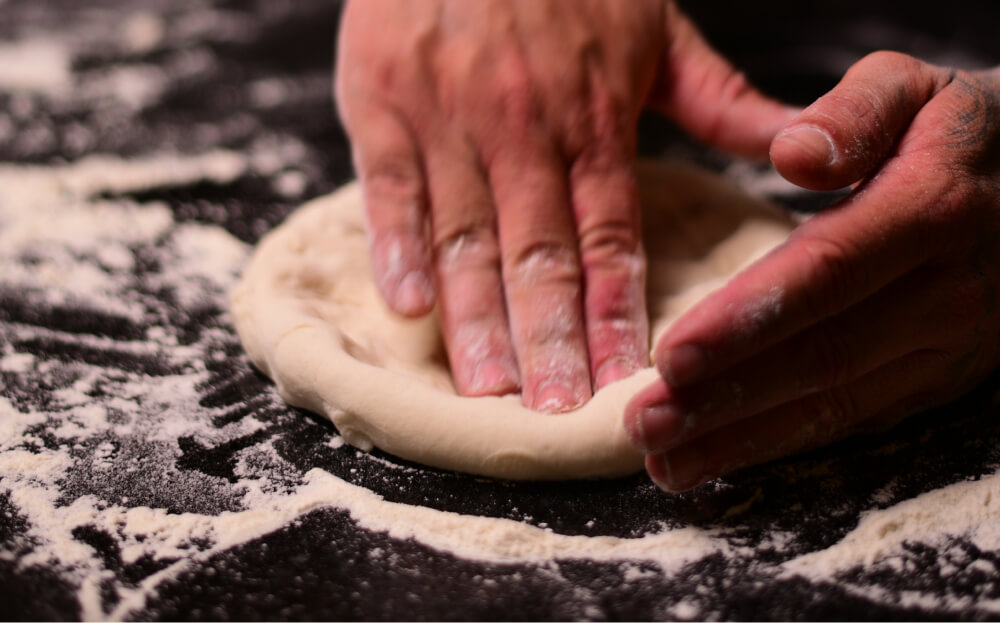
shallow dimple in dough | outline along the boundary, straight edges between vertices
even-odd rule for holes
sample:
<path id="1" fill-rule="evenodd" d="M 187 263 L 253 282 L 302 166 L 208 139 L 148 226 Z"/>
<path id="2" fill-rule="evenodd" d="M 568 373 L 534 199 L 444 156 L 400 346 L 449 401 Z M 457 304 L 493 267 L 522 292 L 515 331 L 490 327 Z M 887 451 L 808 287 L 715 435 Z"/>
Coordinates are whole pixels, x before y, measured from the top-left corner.
<path id="1" fill-rule="evenodd" d="M 488 476 L 517 479 L 557 479 L 619 476 L 640 470 L 643 457 L 628 444 L 622 425 L 622 410 L 632 395 L 657 377 L 650 367 L 600 390 L 584 407 L 555 416 L 524 408 L 517 397 L 462 397 L 455 394 L 435 316 L 407 320 L 390 311 L 379 296 L 372 275 L 364 228 L 360 188 L 353 184 L 304 205 L 260 244 L 232 300 L 236 328 L 252 362 L 275 381 L 286 402 L 329 416 L 348 443 L 367 450 L 374 446 L 398 456 L 432 466 Z M 647 295 L 652 336 L 659 336 L 679 314 L 786 237 L 793 225 L 779 210 L 713 174 L 679 163 L 642 163 L 639 168 L 645 246 L 649 259 Z"/>

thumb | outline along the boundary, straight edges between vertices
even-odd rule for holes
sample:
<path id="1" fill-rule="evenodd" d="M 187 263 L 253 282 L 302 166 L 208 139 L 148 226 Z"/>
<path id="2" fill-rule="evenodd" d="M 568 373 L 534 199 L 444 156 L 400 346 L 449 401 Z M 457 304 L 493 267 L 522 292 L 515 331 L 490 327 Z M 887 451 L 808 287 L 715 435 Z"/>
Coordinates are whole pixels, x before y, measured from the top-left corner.
<path id="1" fill-rule="evenodd" d="M 778 172 L 793 183 L 814 190 L 831 190 L 847 186 L 861 179 L 879 167 L 891 153 L 898 139 L 921 108 L 949 82 L 951 73 L 947 70 L 929 65 L 906 55 L 893 52 L 877 52 L 867 56 L 850 68 L 841 81 L 834 89 L 804 110 L 802 114 L 776 136 L 770 148 L 771 159 Z"/>
<path id="2" fill-rule="evenodd" d="M 703 37 L 694 24 L 673 2 L 668 2 L 666 16 L 667 47 L 659 75 L 651 93 L 649 105 L 671 118 L 696 138 L 721 149 L 745 157 L 766 159 L 769 145 L 777 132 L 795 118 L 800 111 L 763 95 L 747 81 L 746 77 L 715 51 Z"/>

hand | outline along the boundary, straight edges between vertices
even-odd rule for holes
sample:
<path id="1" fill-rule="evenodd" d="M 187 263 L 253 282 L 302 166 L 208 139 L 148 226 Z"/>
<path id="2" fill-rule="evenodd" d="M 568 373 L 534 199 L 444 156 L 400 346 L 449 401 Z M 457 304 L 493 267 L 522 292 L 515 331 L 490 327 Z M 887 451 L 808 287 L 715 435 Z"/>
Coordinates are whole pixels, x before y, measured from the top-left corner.
<path id="1" fill-rule="evenodd" d="M 873 53 L 855 65 L 836 88 L 813 104 L 775 138 L 770 151 L 777 170 L 794 183 L 813 189 L 833 189 L 861 181 L 848 196 L 801 225 L 786 242 L 682 317 L 657 345 L 653 356 L 665 381 L 644 389 L 627 407 L 625 421 L 632 438 L 647 454 L 646 469 L 661 487 L 680 491 L 730 471 L 830 442 L 860 429 L 882 428 L 915 411 L 950 401 L 983 380 L 1000 358 L 1000 70 L 969 73 L 932 66 L 898 53 Z"/>
<path id="2" fill-rule="evenodd" d="M 532 0 L 527 2 L 446 0 L 415 2 L 365 0 L 347 4 L 340 33 L 336 88 L 340 113 L 352 140 L 355 165 L 364 191 L 374 270 L 383 297 L 394 310 L 409 317 L 427 314 L 438 303 L 444 339 L 458 390 L 465 395 L 504 394 L 521 389 L 526 405 L 548 411 L 570 410 L 586 401 L 593 390 L 648 364 L 648 332 L 644 296 L 645 261 L 640 242 L 636 184 L 633 172 L 636 121 L 647 103 L 672 116 L 693 134 L 730 151 L 764 158 L 772 138 L 794 113 L 760 95 L 703 41 L 689 21 L 669 1 Z"/>

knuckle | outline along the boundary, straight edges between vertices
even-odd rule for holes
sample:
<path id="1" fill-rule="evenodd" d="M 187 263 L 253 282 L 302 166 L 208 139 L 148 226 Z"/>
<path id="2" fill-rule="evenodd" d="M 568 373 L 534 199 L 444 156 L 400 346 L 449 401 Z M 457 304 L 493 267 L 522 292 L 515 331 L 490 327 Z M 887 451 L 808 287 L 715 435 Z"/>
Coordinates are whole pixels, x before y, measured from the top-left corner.
<path id="1" fill-rule="evenodd" d="M 826 116 L 831 117 L 832 127 L 844 126 L 855 129 L 853 136 L 861 136 L 874 130 L 877 135 L 869 138 L 891 139 L 893 130 L 890 120 L 898 117 L 899 112 L 909 110 L 915 97 L 927 97 L 926 66 L 919 60 L 898 52 L 880 51 L 868 55 L 849 69 L 840 85 L 823 98 L 828 105 L 823 107 Z M 865 154 L 861 150 L 866 145 L 857 145 L 855 156 L 859 157 Z M 855 145 L 846 145 L 847 150 L 853 149 Z"/>
<path id="2" fill-rule="evenodd" d="M 622 220 L 602 220 L 580 231 L 579 236 L 582 263 L 586 269 L 598 268 L 618 272 L 623 278 L 638 279 L 644 275 L 645 265 L 645 257 L 642 251 L 637 229 L 634 223 Z"/>
<path id="3" fill-rule="evenodd" d="M 948 147 L 950 152 L 957 152 L 963 162 L 974 164 L 985 164 L 987 168 L 993 168 L 996 161 L 997 129 L 997 119 L 1000 115 L 1000 97 L 996 83 L 979 74 L 958 70 L 950 73 L 950 82 L 937 99 L 940 120 L 935 119 L 943 130 L 940 134 L 941 147 Z"/>
<path id="4" fill-rule="evenodd" d="M 385 153 L 374 157 L 368 160 L 362 155 L 356 158 L 356 166 L 367 198 L 379 202 L 383 201 L 416 203 L 423 200 L 424 190 L 424 182 L 422 173 L 418 165 L 409 154 L 397 153 Z"/>
<path id="5" fill-rule="evenodd" d="M 423 241 L 415 229 L 411 227 L 409 222 L 404 220 L 399 222 L 387 223 L 377 229 L 371 228 L 369 236 L 369 244 L 378 255 L 399 264 L 404 258 L 423 254 Z"/>
<path id="6" fill-rule="evenodd" d="M 441 267 L 448 270 L 474 268 L 479 268 L 487 265 L 495 266 L 499 257 L 498 245 L 496 235 L 492 227 L 486 224 L 473 224 L 458 228 L 453 228 L 437 232 L 433 244 L 435 257 Z"/>
<path id="7" fill-rule="evenodd" d="M 873 122 L 878 129 L 882 129 L 883 123 L 882 107 L 881 103 L 882 97 L 871 85 L 854 83 L 841 90 L 835 91 L 826 96 L 828 115 L 836 117 L 830 121 L 833 128 L 845 122 L 851 124 L 847 127 L 855 128 L 850 134 L 857 136 L 862 134 L 858 130 L 870 126 Z"/>
<path id="8" fill-rule="evenodd" d="M 754 90 L 743 72 L 734 70 L 726 76 L 720 87 L 720 91 L 724 102 L 736 102 L 741 99 L 754 92 Z"/>
<path id="9" fill-rule="evenodd" d="M 560 242 L 537 240 L 529 243 L 509 254 L 505 255 L 503 269 L 504 278 L 510 284 L 522 286 L 530 286 L 540 283 L 564 283 L 578 287 L 581 271 L 575 250 Z"/>
<path id="10" fill-rule="evenodd" d="M 376 97 L 392 97 L 400 87 L 400 75 L 405 69 L 402 63 L 394 57 L 381 56 L 369 60 L 364 71 L 360 71 L 356 68 L 344 73 L 357 85 L 355 88 Z"/>
<path id="11" fill-rule="evenodd" d="M 526 67 L 521 62 L 507 62 L 498 69 L 489 90 L 492 105 L 496 107 L 501 123 L 506 130 L 521 135 L 528 133 L 535 127 L 539 119 L 541 109 L 537 89 Z"/>
<path id="12" fill-rule="evenodd" d="M 638 113 L 628 91 L 610 83 L 607 77 L 598 72 L 592 72 L 588 80 L 579 79 L 550 94 L 553 101 L 549 103 L 548 115 L 559 121 L 567 151 L 578 164 L 592 160 L 603 162 L 614 160 L 627 160 L 632 147 L 633 122 Z M 566 97 L 574 93 L 578 93 L 577 97 Z"/>
<path id="13" fill-rule="evenodd" d="M 603 156 L 595 155 L 574 163 L 571 173 L 571 181 L 574 188 L 573 202 L 578 224 L 578 236 L 581 259 L 586 269 L 611 269 L 633 278 L 640 278 L 644 275 L 645 257 L 642 248 L 639 212 L 639 195 L 636 180 L 630 166 L 618 158 L 605 152 Z"/>
<path id="14" fill-rule="evenodd" d="M 624 278 L 614 275 L 609 278 L 605 275 L 588 275 L 586 282 L 586 308 L 588 323 L 588 331 L 591 336 L 593 348 L 600 347 L 615 351 L 627 351 L 640 342 L 644 344 L 640 350 L 648 350 L 646 335 L 648 328 L 645 300 L 645 280 L 641 278 Z"/>
<path id="15" fill-rule="evenodd" d="M 400 93 L 405 90 L 405 83 L 418 73 L 417 64 L 412 60 L 400 58 L 391 50 L 385 50 L 378 53 L 362 54 L 363 58 L 347 59 L 338 59 L 334 79 L 335 93 L 339 99 L 349 100 L 356 99 L 361 106 L 367 101 L 395 101 Z"/>
<path id="16" fill-rule="evenodd" d="M 609 153 L 609 146 L 620 146 L 622 137 L 626 135 L 627 130 L 630 126 L 631 113 L 620 97 L 608 91 L 600 91 L 592 93 L 591 116 L 591 124 L 594 142 L 601 147 L 587 150 L 593 155 Z"/>

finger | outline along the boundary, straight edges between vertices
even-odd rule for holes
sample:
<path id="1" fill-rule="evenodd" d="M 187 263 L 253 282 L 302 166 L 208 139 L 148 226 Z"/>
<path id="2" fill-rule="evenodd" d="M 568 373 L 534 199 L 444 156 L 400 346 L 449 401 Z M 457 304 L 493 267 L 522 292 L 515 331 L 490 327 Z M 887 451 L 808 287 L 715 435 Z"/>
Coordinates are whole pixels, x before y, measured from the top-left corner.
<path id="1" fill-rule="evenodd" d="M 628 113 L 615 97 L 599 71 L 591 71 L 589 79 L 590 108 L 586 123 L 577 124 L 579 139 L 576 144 L 568 143 L 574 162 L 570 174 L 573 206 L 585 283 L 584 307 L 592 376 L 596 389 L 629 375 L 649 363 L 648 322 L 645 301 L 645 283 L 646 263 L 641 242 L 638 190 L 632 163 L 631 141 L 625 140 L 634 130 Z"/>
<path id="2" fill-rule="evenodd" d="M 804 222 L 787 241 L 728 282 L 724 287 L 705 298 L 675 323 L 654 348 L 654 359 L 661 373 L 672 387 L 683 387 L 709 378 L 794 334 L 861 301 L 918 266 L 946 243 L 933 220 L 912 217 L 909 206 L 932 204 L 951 188 L 946 180 L 950 173 L 942 169 L 926 170 L 912 167 L 906 162 L 894 160 L 887 164 L 880 176 L 856 190 L 851 197 Z M 890 209 L 902 205 L 908 209 Z"/>
<path id="3" fill-rule="evenodd" d="M 508 321 L 520 372 L 523 403 L 532 408 L 545 411 L 566 411 L 582 405 L 592 394 L 582 308 L 582 278 L 575 226 L 567 182 L 568 170 L 544 119 L 544 98 L 537 88 L 521 49 L 507 46 L 495 53 L 491 72 L 482 88 L 466 92 L 462 109 L 478 112 L 464 121 L 474 137 L 487 174 L 496 209 L 503 281 Z"/>
<path id="4" fill-rule="evenodd" d="M 650 99 L 650 105 L 677 121 L 681 126 L 700 140 L 738 155 L 762 159 L 767 158 L 769 146 L 776 133 L 798 114 L 798 109 L 791 108 L 763 95 L 747 81 L 746 77 L 715 51 L 705 40 L 692 22 L 671 1 L 667 13 L 667 30 L 670 43 L 666 52 L 663 67 Z"/>
<path id="5" fill-rule="evenodd" d="M 521 373 L 524 404 L 545 411 L 563 411 L 582 405 L 591 395 L 589 365 L 582 313 L 581 273 L 575 231 L 566 183 L 566 170 L 551 148 L 541 140 L 514 140 L 492 160 L 489 176 L 498 211 L 498 225 L 502 262 L 502 272 L 510 326 Z"/>
<path id="6" fill-rule="evenodd" d="M 587 155 L 577 160 L 572 172 L 573 203 L 577 224 L 585 287 L 584 307 L 592 377 L 596 389 L 628 376 L 649 363 L 648 321 L 645 300 L 645 282 L 646 264 L 641 242 L 637 185 L 628 158 L 619 150 L 608 149 L 600 155 Z"/>
<path id="7" fill-rule="evenodd" d="M 949 82 L 951 73 L 900 53 L 890 52 L 877 52 L 866 57 L 854 65 L 835 88 L 803 111 L 801 115 L 777 135 L 770 149 L 771 158 L 778 171 L 793 183 L 815 190 L 830 190 L 847 186 L 859 180 L 876 169 L 889 155 L 900 136 L 923 106 Z"/>
<path id="8" fill-rule="evenodd" d="M 636 445 L 646 452 L 663 452 L 712 431 L 816 392 L 843 385 L 917 349 L 945 345 L 955 323 L 964 320 L 965 311 L 940 300 L 940 291 L 955 292 L 963 289 L 962 284 L 952 276 L 916 270 L 847 311 L 813 326 L 707 381 L 679 389 L 672 389 L 661 382 L 641 392 L 627 406 L 625 414 L 626 429 Z"/>
<path id="9" fill-rule="evenodd" d="M 381 293 L 391 308 L 404 315 L 416 316 L 428 313 L 434 305 L 434 294 L 430 268 L 430 255 L 425 236 L 425 228 L 427 192 L 422 163 L 413 138 L 404 122 L 388 107 L 373 105 L 352 108 L 350 129 L 355 167 L 362 186 L 374 274 Z"/>
<path id="10" fill-rule="evenodd" d="M 517 363 L 508 326 L 500 270 L 500 255 L 496 231 L 495 211 L 483 171 L 473 151 L 458 140 L 448 145 L 439 144 L 428 150 L 427 158 L 432 204 L 432 222 L 435 266 L 442 329 L 454 378 L 459 392 L 465 395 L 500 395 L 517 391 L 519 383 Z"/>
<path id="11" fill-rule="evenodd" d="M 558 120 L 561 146 L 567 162 L 571 162 L 569 177 L 584 286 L 584 312 L 591 376 L 595 390 L 630 375 L 636 370 L 649 365 L 648 319 L 645 301 L 646 260 L 642 249 L 638 192 L 634 168 L 635 124 L 639 111 L 629 95 L 637 90 L 632 75 L 609 68 L 629 65 L 627 60 L 589 54 L 581 64 L 546 64 L 538 84 L 551 85 L 543 100 L 555 108 L 546 108 L 546 118 Z M 566 93 L 581 93 L 580 97 L 566 105 Z M 559 47 L 548 50 L 558 57 Z"/>
<path id="12" fill-rule="evenodd" d="M 658 486 L 673 491 L 681 491 L 733 471 L 827 444 L 867 427 L 880 427 L 920 408 L 929 408 L 941 403 L 949 397 L 939 389 L 947 375 L 948 358 L 940 351 L 925 350 L 914 352 L 890 363 L 849 384 L 814 394 L 751 418 L 745 419 L 693 440 L 664 454 L 647 455 L 646 469 Z"/>

